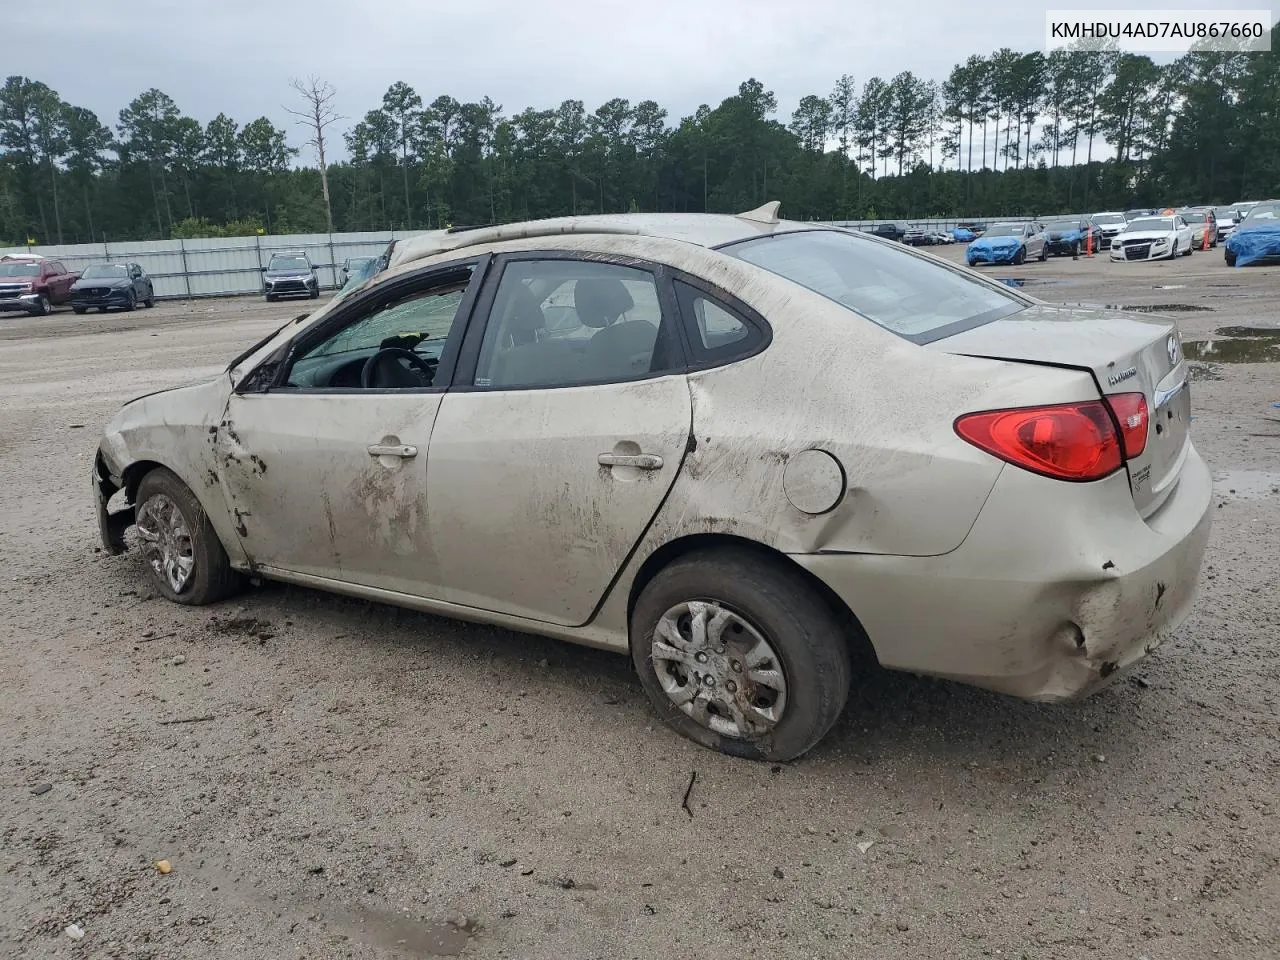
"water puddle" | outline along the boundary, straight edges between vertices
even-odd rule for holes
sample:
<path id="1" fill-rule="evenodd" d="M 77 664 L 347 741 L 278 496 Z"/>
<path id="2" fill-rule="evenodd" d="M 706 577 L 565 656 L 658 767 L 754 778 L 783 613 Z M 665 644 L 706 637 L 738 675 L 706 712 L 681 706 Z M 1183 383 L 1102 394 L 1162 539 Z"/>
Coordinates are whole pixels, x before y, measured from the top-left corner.
<path id="1" fill-rule="evenodd" d="M 1280 340 L 1280 327 L 1228 326 L 1216 329 L 1216 335 L 1224 337 L 1248 337 L 1267 338 Z"/>
<path id="2" fill-rule="evenodd" d="M 1260 470 L 1235 470 L 1214 473 L 1214 491 L 1219 496 L 1240 499 L 1257 499 L 1280 494 L 1280 472 Z"/>
<path id="3" fill-rule="evenodd" d="M 1105 305 L 1105 309 L 1120 310 L 1141 313 L 1168 313 L 1191 312 L 1212 312 L 1214 308 L 1192 304 L 1170 303 L 1168 304 L 1142 305 L 1133 305 L 1111 304 Z"/>
<path id="4" fill-rule="evenodd" d="M 1209 341 L 1192 341 L 1183 343 L 1183 352 L 1186 359 L 1210 362 L 1235 363 L 1280 362 L 1280 345 L 1263 340 L 1244 339 Z"/>
<path id="5" fill-rule="evenodd" d="M 1076 281 L 1056 279 L 1032 278 L 994 277 L 993 279 L 1009 287 L 1020 288 L 1027 286 L 1052 286 L 1068 285 Z"/>

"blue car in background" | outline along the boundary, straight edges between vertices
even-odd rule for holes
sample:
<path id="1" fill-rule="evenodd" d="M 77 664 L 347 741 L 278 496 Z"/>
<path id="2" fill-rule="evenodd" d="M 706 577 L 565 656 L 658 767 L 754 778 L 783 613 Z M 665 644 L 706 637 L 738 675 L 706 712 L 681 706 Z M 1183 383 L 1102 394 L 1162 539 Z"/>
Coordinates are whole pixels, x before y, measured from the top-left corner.
<path id="1" fill-rule="evenodd" d="M 1034 221 L 1023 223 L 998 223 L 989 228 L 982 237 L 970 243 L 966 249 L 966 261 L 970 267 L 982 263 L 999 264 L 1003 263 L 1020 264 L 1031 258 L 1046 261 L 1048 250 L 1044 236 L 1044 229 Z"/>
<path id="2" fill-rule="evenodd" d="M 1257 203 L 1235 227 L 1224 246 L 1224 258 L 1228 266 L 1245 266 L 1257 263 L 1271 263 L 1280 262 L 1280 199 Z"/>

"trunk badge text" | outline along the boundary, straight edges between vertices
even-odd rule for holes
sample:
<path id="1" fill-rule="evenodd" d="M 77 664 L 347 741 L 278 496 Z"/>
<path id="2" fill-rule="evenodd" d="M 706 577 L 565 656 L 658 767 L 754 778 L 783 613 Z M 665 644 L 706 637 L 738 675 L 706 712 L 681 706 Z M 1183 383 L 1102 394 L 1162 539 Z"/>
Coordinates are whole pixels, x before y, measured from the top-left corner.
<path id="1" fill-rule="evenodd" d="M 1176 334 L 1168 337 L 1166 345 L 1168 356 L 1171 364 L 1176 366 L 1179 359 L 1179 344 Z"/>
<path id="2" fill-rule="evenodd" d="M 1137 367 L 1131 367 L 1119 373 L 1108 377 L 1108 384 L 1114 386 L 1137 375 Z"/>

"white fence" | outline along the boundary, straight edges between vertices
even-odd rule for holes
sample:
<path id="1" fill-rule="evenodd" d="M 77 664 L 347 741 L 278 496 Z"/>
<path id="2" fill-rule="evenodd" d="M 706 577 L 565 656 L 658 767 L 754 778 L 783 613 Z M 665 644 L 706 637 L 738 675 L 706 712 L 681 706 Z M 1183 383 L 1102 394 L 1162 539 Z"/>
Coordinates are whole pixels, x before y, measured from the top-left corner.
<path id="1" fill-rule="evenodd" d="M 417 235 L 423 231 L 380 232 L 179 240 L 106 242 L 101 244 L 56 245 L 0 249 L 0 256 L 16 253 L 36 253 L 63 263 L 69 271 L 78 271 L 89 264 L 107 262 L 137 262 L 151 276 L 158 299 L 171 299 L 259 294 L 263 291 L 262 272 L 274 252 L 305 252 L 315 266 L 322 287 L 335 288 L 341 286 L 341 266 L 347 258 L 382 255 L 389 241 Z"/>
<path id="2" fill-rule="evenodd" d="M 37 253 L 62 262 L 71 272 L 95 262 L 137 262 L 151 276 L 158 299 L 176 299 L 260 294 L 263 290 L 262 269 L 269 263 L 272 253 L 305 251 L 315 266 L 322 288 L 336 289 L 341 286 L 341 266 L 347 258 L 381 255 L 390 241 L 418 235 L 426 231 L 379 231 L 375 232 L 180 240 L 105 242 L 101 244 L 58 245 L 0 249 L 0 256 L 16 253 Z M 924 219 L 908 221 L 932 230 L 949 231 L 958 223 L 954 220 Z M 883 221 L 836 221 L 835 225 L 858 230 Z M 987 222 L 1024 220 L 1028 217 L 988 218 Z"/>

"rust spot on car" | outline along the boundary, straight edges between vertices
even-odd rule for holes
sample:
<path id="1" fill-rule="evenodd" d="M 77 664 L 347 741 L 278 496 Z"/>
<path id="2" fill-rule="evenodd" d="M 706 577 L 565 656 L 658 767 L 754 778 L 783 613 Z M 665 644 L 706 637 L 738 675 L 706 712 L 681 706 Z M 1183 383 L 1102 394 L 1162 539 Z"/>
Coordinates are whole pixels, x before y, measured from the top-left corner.
<path id="1" fill-rule="evenodd" d="M 1113 561 L 1107 560 L 1102 566 L 1102 570 L 1107 570 L 1114 569 L 1116 565 Z"/>
<path id="2" fill-rule="evenodd" d="M 214 487 L 218 486 L 218 475 L 214 470 L 210 469 L 207 472 L 207 481 L 209 486 Z"/>
<path id="3" fill-rule="evenodd" d="M 267 471 L 267 467 L 265 463 L 260 457 L 255 454 L 250 454 L 249 459 L 253 465 L 255 472 L 259 475 L 264 475 Z"/>
<path id="4" fill-rule="evenodd" d="M 1153 610 L 1158 608 L 1167 590 L 1166 584 L 1158 581 L 1156 587 L 1156 595 L 1155 606 Z"/>
<path id="5" fill-rule="evenodd" d="M 235 507 L 233 511 L 235 519 L 235 528 L 238 534 L 242 537 L 247 537 L 248 532 L 243 517 L 252 515 Z"/>
<path id="6" fill-rule="evenodd" d="M 1102 662 L 1099 672 L 1101 677 L 1108 677 L 1117 670 L 1117 663 L 1110 661 Z"/>

